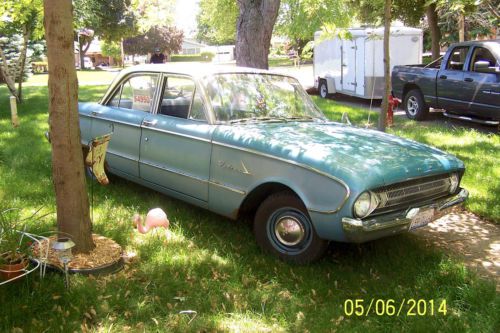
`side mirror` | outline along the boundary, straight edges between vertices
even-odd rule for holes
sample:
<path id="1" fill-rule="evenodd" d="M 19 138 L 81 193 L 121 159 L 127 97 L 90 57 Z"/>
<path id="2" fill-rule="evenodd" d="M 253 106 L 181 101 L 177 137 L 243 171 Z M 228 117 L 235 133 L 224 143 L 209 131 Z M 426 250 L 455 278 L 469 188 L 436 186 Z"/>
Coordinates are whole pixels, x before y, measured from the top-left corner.
<path id="1" fill-rule="evenodd" d="M 488 69 L 490 64 L 489 61 L 479 60 L 474 63 L 474 71 L 479 71 L 483 70 Z"/>

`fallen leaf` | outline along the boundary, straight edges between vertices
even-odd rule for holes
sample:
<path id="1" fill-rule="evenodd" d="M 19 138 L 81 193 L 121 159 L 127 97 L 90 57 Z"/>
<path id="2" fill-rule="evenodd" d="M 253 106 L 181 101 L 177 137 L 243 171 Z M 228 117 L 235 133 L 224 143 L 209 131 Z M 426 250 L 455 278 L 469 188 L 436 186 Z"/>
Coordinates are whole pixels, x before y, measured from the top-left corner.
<path id="1" fill-rule="evenodd" d="M 109 305 L 107 301 L 105 300 L 101 303 L 100 308 L 102 311 L 107 313 L 108 311 L 109 313 Z"/>

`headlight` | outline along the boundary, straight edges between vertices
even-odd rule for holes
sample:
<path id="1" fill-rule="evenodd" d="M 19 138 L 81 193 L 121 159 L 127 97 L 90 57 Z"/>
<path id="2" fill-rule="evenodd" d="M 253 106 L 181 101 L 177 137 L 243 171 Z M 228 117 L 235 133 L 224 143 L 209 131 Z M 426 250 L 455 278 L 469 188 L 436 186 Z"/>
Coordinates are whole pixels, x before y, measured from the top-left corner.
<path id="1" fill-rule="evenodd" d="M 376 209 L 379 203 L 379 199 L 378 199 L 377 195 L 371 192 L 363 192 L 354 203 L 354 214 L 359 218 L 363 218 L 367 216 Z"/>
<path id="2" fill-rule="evenodd" d="M 450 177 L 450 190 L 449 188 L 450 193 L 455 193 L 458 187 L 459 183 L 459 178 L 457 174 L 455 173 L 453 173 Z"/>

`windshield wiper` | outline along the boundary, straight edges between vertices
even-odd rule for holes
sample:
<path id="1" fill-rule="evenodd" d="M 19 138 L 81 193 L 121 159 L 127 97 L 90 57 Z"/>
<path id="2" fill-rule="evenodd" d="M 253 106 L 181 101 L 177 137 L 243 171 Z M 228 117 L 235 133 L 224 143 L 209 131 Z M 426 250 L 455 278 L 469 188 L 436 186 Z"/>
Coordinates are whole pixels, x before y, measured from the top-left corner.
<path id="1" fill-rule="evenodd" d="M 279 122 L 286 121 L 286 119 L 285 118 L 271 117 L 257 117 L 253 118 L 245 118 L 229 120 L 228 122 L 232 124 L 236 123 L 253 122 Z"/>
<path id="2" fill-rule="evenodd" d="M 307 116 L 295 116 L 291 117 L 282 118 L 285 119 L 287 121 L 309 121 L 324 120 L 322 119 L 317 117 Z"/>
<path id="3" fill-rule="evenodd" d="M 235 119 L 226 121 L 231 124 L 239 123 L 248 122 L 246 121 L 250 121 L 253 119 L 251 118 L 243 118 L 239 119 Z"/>
<path id="4" fill-rule="evenodd" d="M 323 119 L 315 117 L 307 116 L 302 116 L 284 117 L 280 117 L 274 116 L 276 117 L 265 117 L 245 118 L 229 120 L 228 122 L 231 124 L 249 122 L 280 122 L 301 121 L 314 121 L 319 120 L 324 121 Z"/>

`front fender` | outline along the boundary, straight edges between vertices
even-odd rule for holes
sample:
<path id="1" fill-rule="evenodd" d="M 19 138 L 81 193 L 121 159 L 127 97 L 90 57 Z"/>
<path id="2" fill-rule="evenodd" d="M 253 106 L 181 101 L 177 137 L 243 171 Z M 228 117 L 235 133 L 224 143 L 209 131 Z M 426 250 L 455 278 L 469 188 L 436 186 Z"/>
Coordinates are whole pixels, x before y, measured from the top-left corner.
<path id="1" fill-rule="evenodd" d="M 350 195 L 350 188 L 341 180 L 306 165 L 264 154 L 260 154 L 247 150 L 221 145 L 213 145 L 210 175 L 209 206 L 211 210 L 223 215 L 235 218 L 241 205 L 247 196 L 254 190 L 263 184 L 272 183 L 282 184 L 295 192 L 304 203 L 309 211 L 324 213 L 332 213 L 340 210 Z"/>

